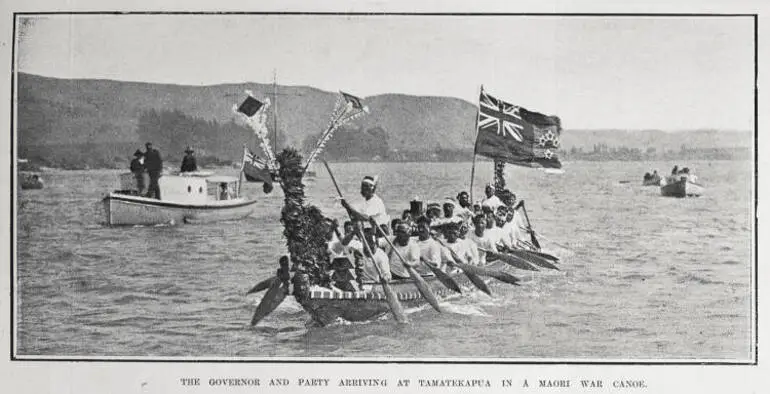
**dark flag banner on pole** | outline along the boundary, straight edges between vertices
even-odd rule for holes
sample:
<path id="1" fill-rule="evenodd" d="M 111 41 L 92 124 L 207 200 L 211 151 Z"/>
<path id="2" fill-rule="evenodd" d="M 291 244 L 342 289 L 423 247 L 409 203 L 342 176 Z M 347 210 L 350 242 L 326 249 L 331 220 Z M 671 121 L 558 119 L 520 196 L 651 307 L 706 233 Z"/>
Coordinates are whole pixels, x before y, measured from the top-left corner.
<path id="1" fill-rule="evenodd" d="M 249 95 L 241 104 L 237 109 L 237 111 L 242 113 L 248 117 L 253 117 L 264 104 L 253 97 Z"/>
<path id="2" fill-rule="evenodd" d="M 557 154 L 560 144 L 561 123 L 558 117 L 545 115 L 505 102 L 486 93 L 482 87 L 479 103 L 479 108 L 475 149 L 476 154 L 515 165 L 530 167 L 558 168 L 562 166 Z"/>

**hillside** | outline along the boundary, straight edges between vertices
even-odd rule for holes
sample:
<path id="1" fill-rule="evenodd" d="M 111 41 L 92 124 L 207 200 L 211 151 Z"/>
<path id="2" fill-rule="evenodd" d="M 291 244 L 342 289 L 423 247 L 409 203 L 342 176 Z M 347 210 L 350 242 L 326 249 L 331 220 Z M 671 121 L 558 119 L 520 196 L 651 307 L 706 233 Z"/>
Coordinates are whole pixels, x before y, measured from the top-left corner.
<path id="1" fill-rule="evenodd" d="M 238 123 L 238 117 L 232 113 L 232 106 L 242 99 L 247 88 L 259 98 L 268 97 L 274 91 L 271 84 L 245 83 L 208 86 L 189 86 L 103 80 L 68 80 L 18 73 L 18 139 L 20 156 L 40 156 L 43 148 L 49 154 L 56 154 L 57 150 L 75 152 L 84 148 L 102 150 L 103 157 L 121 161 L 143 142 L 138 129 L 139 118 L 150 111 L 177 111 L 189 117 L 221 125 Z M 401 155 L 405 152 L 468 151 L 472 149 L 476 108 L 473 104 L 457 98 L 384 94 L 364 98 L 372 113 L 347 126 L 349 130 L 375 130 L 387 143 L 388 149 Z M 589 151 L 594 144 L 632 147 L 644 150 L 652 146 L 659 150 L 679 150 L 682 145 L 692 148 L 723 148 L 752 146 L 752 134 L 748 132 L 724 132 L 713 130 L 670 132 L 655 130 L 569 130 L 569 119 L 563 119 L 565 130 L 562 137 L 562 146 L 566 151 L 575 146 Z M 309 87 L 278 85 L 278 111 L 279 145 L 289 144 L 300 147 L 324 129 L 338 94 Z M 230 160 L 238 160 L 240 152 L 231 147 L 252 142 L 248 132 L 232 132 L 227 144 L 198 147 L 205 154 L 224 156 Z M 190 136 L 190 141 L 208 141 L 217 145 L 218 139 Z M 161 150 L 178 150 L 178 146 L 161 146 Z M 351 86 L 350 93 L 356 94 L 355 88 Z M 186 141 L 176 141 L 182 147 Z"/>

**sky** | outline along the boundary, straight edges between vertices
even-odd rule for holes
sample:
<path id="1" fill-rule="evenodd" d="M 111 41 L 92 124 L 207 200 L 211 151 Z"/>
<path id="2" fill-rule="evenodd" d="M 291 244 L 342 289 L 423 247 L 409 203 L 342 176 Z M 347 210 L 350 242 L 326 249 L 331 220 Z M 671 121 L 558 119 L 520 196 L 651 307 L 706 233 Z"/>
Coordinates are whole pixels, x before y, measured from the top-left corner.
<path id="1" fill-rule="evenodd" d="M 737 17 L 422 16 L 218 15 L 56 15 L 20 17 L 17 29 L 17 71 L 60 78 L 92 78 L 197 85 L 242 82 L 272 83 L 274 70 L 279 84 L 312 86 L 329 91 L 344 90 L 363 97 L 386 93 L 458 97 L 477 104 L 480 84 L 491 94 L 528 109 L 559 116 L 566 129 L 622 128 L 675 130 L 706 128 L 752 130 L 754 122 L 754 43 L 753 18 Z"/>

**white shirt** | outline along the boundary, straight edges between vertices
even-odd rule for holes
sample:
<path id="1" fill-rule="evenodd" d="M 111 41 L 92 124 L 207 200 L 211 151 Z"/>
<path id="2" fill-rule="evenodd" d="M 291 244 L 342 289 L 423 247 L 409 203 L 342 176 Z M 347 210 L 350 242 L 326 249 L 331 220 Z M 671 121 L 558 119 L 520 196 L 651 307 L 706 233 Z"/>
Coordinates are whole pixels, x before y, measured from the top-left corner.
<path id="1" fill-rule="evenodd" d="M 363 253 L 363 245 L 358 239 L 354 238 L 347 244 L 349 245 L 344 245 L 341 240 L 337 238 L 336 233 L 333 238 L 329 243 L 329 251 L 331 255 L 331 259 L 339 257 L 345 257 L 352 258 L 354 250 L 360 252 L 358 253 Z"/>
<path id="2" fill-rule="evenodd" d="M 422 242 L 419 238 L 415 238 L 413 241 L 420 249 L 420 259 L 433 264 L 435 266 L 440 268 L 442 261 L 442 252 L 440 244 L 432 238 L 428 238 Z"/>
<path id="3" fill-rule="evenodd" d="M 389 264 L 388 258 L 384 251 L 378 248 L 374 253 L 372 257 L 364 256 L 358 257 L 361 258 L 362 278 L 363 281 L 379 281 L 379 277 L 377 269 L 371 264 L 373 264 L 372 259 L 375 261 L 383 275 L 384 279 L 388 280 L 392 280 L 391 270 Z"/>
<path id="4" fill-rule="evenodd" d="M 383 225 L 381 224 L 389 225 L 389 217 L 384 202 L 378 195 L 374 194 L 369 200 L 364 199 L 353 207 L 354 209 L 360 213 L 373 218 L 378 225 Z"/>
<path id="5" fill-rule="evenodd" d="M 469 232 L 467 239 L 475 244 L 477 248 L 478 257 L 478 261 L 480 265 L 486 264 L 486 254 L 487 254 L 484 250 L 496 251 L 496 242 L 487 235 L 489 230 L 485 230 L 483 237 L 478 237 L 475 233 L 475 231 Z"/>
<path id="6" fill-rule="evenodd" d="M 478 252 L 475 245 L 466 239 L 458 239 L 453 243 L 446 242 L 443 244 L 447 247 L 441 251 L 444 253 L 443 259 L 447 261 L 455 262 L 454 256 L 455 255 L 464 263 L 472 265 L 478 265 Z M 454 255 L 451 253 L 454 252 Z"/>
<path id="7" fill-rule="evenodd" d="M 420 257 L 421 253 L 418 245 L 410 239 L 407 245 L 403 246 L 396 244 L 394 236 L 389 236 L 390 244 L 384 239 L 380 239 L 380 244 L 386 255 L 389 257 L 390 269 L 393 274 L 403 277 L 410 277 L 409 273 L 404 266 L 401 260 L 402 257 L 409 265 L 417 267 L 420 263 Z M 394 249 L 389 246 L 392 244 Z"/>

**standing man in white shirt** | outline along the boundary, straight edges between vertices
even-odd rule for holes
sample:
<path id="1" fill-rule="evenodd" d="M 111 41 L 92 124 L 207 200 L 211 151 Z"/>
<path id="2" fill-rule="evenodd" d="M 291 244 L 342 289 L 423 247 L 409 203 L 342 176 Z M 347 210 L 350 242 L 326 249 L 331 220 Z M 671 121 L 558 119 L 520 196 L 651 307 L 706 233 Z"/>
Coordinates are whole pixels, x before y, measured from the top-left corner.
<path id="1" fill-rule="evenodd" d="M 363 222 L 366 227 L 372 218 L 381 228 L 384 224 L 387 230 L 389 223 L 389 217 L 383 200 L 375 193 L 377 184 L 375 178 L 371 176 L 365 176 L 362 180 L 360 192 L 364 200 L 352 206 L 344 199 L 341 200 L 341 203 L 354 220 Z"/>
<path id="2" fill-rule="evenodd" d="M 503 205 L 502 201 L 495 195 L 495 187 L 491 184 L 487 184 L 485 188 L 485 192 L 486 198 L 482 200 L 481 204 L 482 208 L 487 207 L 493 212 L 496 212 L 498 206 Z"/>

